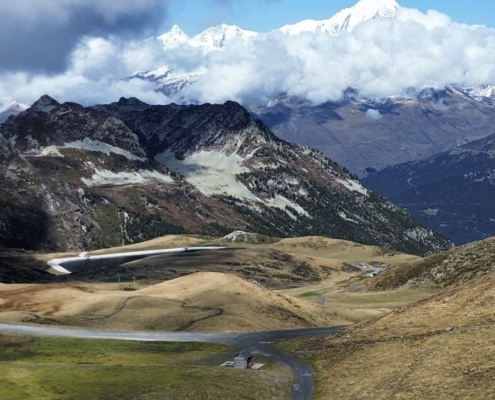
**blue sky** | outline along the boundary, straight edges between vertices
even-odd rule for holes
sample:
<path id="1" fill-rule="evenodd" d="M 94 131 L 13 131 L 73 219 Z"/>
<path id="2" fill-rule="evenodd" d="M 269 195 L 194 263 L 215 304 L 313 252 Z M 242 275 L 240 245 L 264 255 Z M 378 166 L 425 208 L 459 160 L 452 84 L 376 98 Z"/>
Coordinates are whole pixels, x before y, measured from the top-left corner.
<path id="1" fill-rule="evenodd" d="M 171 3 L 167 20 L 163 27 L 164 32 L 170 29 L 176 23 L 190 35 L 194 35 L 212 26 L 224 23 L 237 25 L 244 29 L 265 32 L 306 19 L 327 19 L 342 9 L 354 5 L 358 0 L 217 0 L 176 0 Z M 451 16 L 454 21 L 470 24 L 483 24 L 488 26 L 495 27 L 495 0 L 476 0 L 472 2 L 464 0 L 397 0 L 404 7 L 415 8 L 424 12 L 431 8 Z"/>

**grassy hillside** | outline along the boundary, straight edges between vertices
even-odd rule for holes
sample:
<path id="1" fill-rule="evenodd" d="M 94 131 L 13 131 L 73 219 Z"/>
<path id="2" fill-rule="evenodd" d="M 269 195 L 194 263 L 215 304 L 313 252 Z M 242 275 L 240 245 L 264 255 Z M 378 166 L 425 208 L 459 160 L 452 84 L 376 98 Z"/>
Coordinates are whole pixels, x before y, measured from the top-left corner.
<path id="1" fill-rule="evenodd" d="M 428 257 L 420 261 L 403 265 L 399 267 L 391 268 L 372 281 L 368 282 L 364 287 L 375 290 L 388 290 L 403 287 L 429 286 L 442 288 L 459 285 L 495 271 L 495 237 L 481 242 L 477 242 Z"/>
<path id="2" fill-rule="evenodd" d="M 269 363 L 263 371 L 242 371 L 217 367 L 224 361 L 231 360 L 236 353 L 236 349 L 224 345 L 151 343 L 102 340 L 60 339 L 32 338 L 0 335 L 0 398 L 11 400 L 32 400 L 36 399 L 65 400 L 99 399 L 112 400 L 203 400 L 224 398 L 249 399 L 255 398 L 286 399 L 292 378 L 289 370 L 257 355 L 257 361 Z"/>
<path id="3" fill-rule="evenodd" d="M 0 285 L 0 295 L 2 299 L 0 306 L 0 320 L 7 322 L 26 322 L 126 330 L 195 331 L 244 331 L 301 328 L 323 325 L 338 325 L 344 321 L 337 315 L 330 315 L 317 305 L 290 298 L 231 274 L 201 272 L 138 290 L 118 290 L 115 285 L 64 284 L 56 285 Z"/>
<path id="4" fill-rule="evenodd" d="M 317 340 L 300 342 L 291 345 L 293 350 L 302 354 L 312 354 L 311 359 L 316 371 L 318 385 L 316 399 L 338 398 L 343 399 L 485 399 L 495 398 L 495 348 L 494 344 L 495 312 L 495 273 L 491 273 L 413 305 L 399 309 L 385 316 L 350 327 L 335 336 Z"/>

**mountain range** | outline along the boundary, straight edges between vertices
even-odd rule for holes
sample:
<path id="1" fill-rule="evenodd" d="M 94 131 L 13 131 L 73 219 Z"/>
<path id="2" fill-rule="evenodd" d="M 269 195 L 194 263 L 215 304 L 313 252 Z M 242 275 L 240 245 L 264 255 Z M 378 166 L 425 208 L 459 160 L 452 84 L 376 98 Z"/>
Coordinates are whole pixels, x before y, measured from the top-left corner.
<path id="1" fill-rule="evenodd" d="M 359 88 L 350 86 L 339 100 L 325 102 L 317 105 L 303 97 L 290 96 L 285 93 L 275 93 L 269 99 L 255 98 L 242 103 L 256 117 L 261 119 L 281 138 L 298 144 L 317 148 L 330 158 L 362 177 L 373 171 L 405 162 L 428 157 L 492 133 L 492 127 L 495 122 L 495 85 L 467 86 L 453 83 L 445 88 L 411 88 L 406 92 L 396 96 L 381 98 L 372 98 L 362 95 Z M 176 25 L 171 31 L 152 39 L 161 44 L 165 54 L 177 50 L 179 55 L 199 52 L 203 57 L 180 69 L 165 64 L 121 78 L 128 81 L 136 79 L 151 82 L 157 92 L 163 93 L 178 104 L 199 104 L 191 89 L 204 84 L 205 75 L 213 65 L 210 56 L 247 43 L 253 48 L 267 44 L 256 40 L 264 34 L 222 24 L 190 37 Z M 347 35 L 363 24 L 380 24 L 385 20 L 396 19 L 401 7 L 395 0 L 361 0 L 352 7 L 344 9 L 329 19 L 318 21 L 308 20 L 292 25 L 287 25 L 273 32 L 275 41 L 281 35 L 290 38 L 306 35 L 308 39 L 315 40 L 322 36 Z M 8 113 L 0 111 L 0 123 L 11 113 L 16 110 Z M 235 71 L 229 71 L 227 59 L 224 74 L 235 75 Z"/>
<path id="2" fill-rule="evenodd" d="M 356 177 L 318 151 L 288 143 L 278 138 L 259 120 L 237 103 L 229 102 L 222 105 L 152 106 L 133 98 L 87 108 L 75 103 L 60 104 L 48 96 L 43 96 L 28 109 L 0 125 L 0 175 L 3 183 L 0 189 L 0 242 L 3 246 L 50 250 L 85 250 L 137 242 L 169 233 L 192 233 L 217 236 L 240 230 L 281 237 L 293 236 L 322 235 L 372 244 L 416 254 L 430 253 L 450 246 L 450 242 L 434 232 L 421 226 L 402 209 L 363 187 Z"/>
<path id="3" fill-rule="evenodd" d="M 399 96 L 383 99 L 372 99 L 362 98 L 356 90 L 348 90 L 342 100 L 337 102 L 328 102 L 315 106 L 300 99 L 282 97 L 266 106 L 258 107 L 251 107 L 251 111 L 271 128 L 274 133 L 285 140 L 320 149 L 325 155 L 345 166 L 352 172 L 362 177 L 388 166 L 429 157 L 491 134 L 495 123 L 494 99 L 480 94 L 488 94 L 491 90 L 488 86 L 484 90 L 466 89 L 451 86 L 441 90 L 426 89 L 419 91 L 411 90 L 407 96 Z"/>
<path id="4" fill-rule="evenodd" d="M 389 19 L 394 17 L 396 13 L 401 7 L 395 0 L 362 0 L 352 7 L 344 9 L 329 19 L 320 21 L 310 20 L 302 21 L 293 25 L 286 25 L 273 32 L 280 32 L 290 36 L 296 36 L 304 33 L 315 34 L 319 33 L 333 35 L 337 35 L 344 30 L 348 32 L 361 23 L 375 19 Z M 178 25 L 174 25 L 170 31 L 158 37 L 159 41 L 163 43 L 165 51 L 184 45 L 200 48 L 206 53 L 223 50 L 230 45 L 235 45 L 236 41 L 247 42 L 261 34 L 257 32 L 244 30 L 234 25 L 221 24 L 210 28 L 190 38 Z M 191 72 L 177 72 L 167 66 L 161 66 L 154 70 L 138 72 L 127 79 L 139 78 L 156 82 L 156 90 L 161 92 L 173 98 L 187 102 L 194 102 L 194 100 L 181 97 L 181 91 L 184 87 L 194 84 L 199 76 L 205 72 L 200 68 Z M 184 85 L 177 85 L 176 81 L 182 81 Z"/>
<path id="5" fill-rule="evenodd" d="M 461 201 L 446 207 L 442 199 L 458 198 L 453 182 L 443 185 L 444 192 L 431 199 L 435 190 L 417 190 L 414 196 L 410 193 L 411 187 L 401 173 L 415 173 L 419 160 L 425 160 L 424 165 L 435 165 L 445 158 L 451 159 L 451 151 L 492 134 L 495 121 L 495 85 L 469 86 L 452 83 L 444 88 L 410 89 L 400 95 L 383 98 L 371 98 L 363 95 L 357 87 L 349 87 L 340 99 L 316 105 L 306 98 L 280 93 L 269 99 L 248 101 L 244 105 L 253 117 L 261 120 L 279 139 L 318 150 L 359 177 L 366 178 L 366 185 L 405 207 L 417 218 L 428 226 L 443 233 L 457 243 L 480 239 L 495 233 L 491 226 L 492 216 L 488 209 L 474 212 Z M 328 20 L 316 21 L 309 20 L 283 27 L 271 33 L 291 40 L 300 36 L 313 39 L 324 36 L 348 35 L 361 24 L 377 24 L 396 18 L 401 6 L 394 0 L 361 0 L 354 6 L 341 11 Z M 176 25 L 169 32 L 154 39 L 163 45 L 164 52 L 179 49 L 198 52 L 207 60 L 210 54 L 222 54 L 238 44 L 257 46 L 257 40 L 262 34 L 223 24 L 209 29 L 191 38 Z M 179 104 L 197 104 L 198 100 L 190 96 L 190 90 L 203 79 L 208 66 L 205 60 L 206 64 L 178 71 L 166 65 L 159 65 L 153 70 L 137 72 L 123 80 L 139 79 L 152 83 L 156 91 L 168 96 Z M 14 103 L 0 110 L 0 125 L 10 116 L 24 111 L 27 106 Z M 148 145 L 162 147 L 165 136 L 151 137 L 145 128 L 137 140 Z M 479 171 L 478 160 L 473 160 L 463 171 L 464 176 Z M 127 125 L 132 124 L 122 112 L 107 108 L 101 112 L 113 113 Z M 445 175 L 439 180 L 454 179 L 447 170 L 438 167 Z M 174 149 L 174 154 L 180 158 L 181 151 Z M 474 199 L 469 199 L 469 204 L 477 204 Z M 2 143 L 3 148 L 8 149 L 8 143 Z M 271 234 L 289 234 L 285 231 Z M 390 182 L 395 182 L 393 191 Z"/>
<path id="6" fill-rule="evenodd" d="M 495 121 L 495 85 L 467 86 L 454 83 L 442 89 L 435 88 L 411 89 L 400 95 L 383 98 L 372 98 L 362 95 L 357 87 L 348 87 L 340 100 L 326 102 L 316 105 L 304 98 L 280 93 L 264 102 L 258 98 L 243 104 L 258 118 L 262 119 L 279 137 L 298 144 L 317 148 L 330 158 L 345 166 L 353 173 L 363 177 L 370 171 L 379 170 L 388 166 L 427 157 L 490 134 Z M 307 35 L 337 35 L 351 31 L 364 22 L 395 18 L 401 7 L 395 0 L 361 0 L 354 6 L 341 11 L 329 19 L 320 21 L 308 20 L 280 28 L 276 32 L 290 36 Z M 260 34 L 224 24 L 190 38 L 177 26 L 160 38 L 166 50 L 181 46 L 201 47 L 205 55 L 217 51 L 225 51 L 230 45 L 235 46 L 236 40 L 245 43 L 255 40 Z M 191 71 L 178 72 L 167 66 L 161 66 L 155 70 L 139 72 L 126 79 L 138 78 L 155 83 L 155 89 L 179 103 L 186 104 L 196 103 L 197 99 L 190 97 L 190 88 L 194 88 L 203 77 L 209 67 L 205 64 Z"/>

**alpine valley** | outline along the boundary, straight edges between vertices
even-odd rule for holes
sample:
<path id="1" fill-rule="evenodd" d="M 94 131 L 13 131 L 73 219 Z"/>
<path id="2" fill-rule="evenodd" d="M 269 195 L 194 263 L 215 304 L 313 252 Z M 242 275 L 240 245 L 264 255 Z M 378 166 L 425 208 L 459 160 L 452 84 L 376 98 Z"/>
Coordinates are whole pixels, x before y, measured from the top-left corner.
<path id="1" fill-rule="evenodd" d="M 29 108 L 0 125 L 0 168 L 1 180 L 0 237 L 2 246 L 35 250 L 67 251 L 84 250 L 128 244 L 171 233 L 191 233 L 221 236 L 237 229 L 278 237 L 322 235 L 418 254 L 432 253 L 450 247 L 450 242 L 432 231 L 424 228 L 402 209 L 362 186 L 347 170 L 316 151 L 283 141 L 270 132 L 268 128 L 237 103 L 228 102 L 223 105 L 151 106 L 133 98 L 110 104 L 86 108 L 74 103 L 60 104 L 46 94 Z"/>

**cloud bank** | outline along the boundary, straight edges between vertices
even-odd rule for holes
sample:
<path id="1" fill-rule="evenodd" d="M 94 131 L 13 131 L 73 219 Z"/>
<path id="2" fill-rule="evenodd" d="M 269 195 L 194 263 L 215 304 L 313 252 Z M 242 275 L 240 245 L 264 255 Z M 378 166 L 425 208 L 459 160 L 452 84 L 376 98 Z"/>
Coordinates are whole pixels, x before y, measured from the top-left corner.
<path id="1" fill-rule="evenodd" d="M 163 20 L 167 1 L 163 0 L 120 0 L 116 1 L 88 0 L 17 0 L 13 1 L 1 1 L 0 6 L 0 63 L 0 71 L 33 71 L 60 72 L 66 69 L 66 58 L 83 36 L 104 36 L 111 34 L 122 36 L 128 34 L 137 35 L 147 31 L 149 33 L 160 25 Z"/>
<path id="2" fill-rule="evenodd" d="M 392 20 L 370 20 L 359 25 L 350 32 L 343 32 L 338 36 L 308 33 L 292 37 L 277 31 L 259 35 L 248 42 L 234 41 L 223 50 L 206 53 L 185 43 L 166 49 L 160 40 L 153 38 L 138 41 L 126 40 L 120 35 L 84 37 L 67 59 L 66 69 L 60 73 L 48 75 L 25 72 L 9 72 L 0 77 L 0 103 L 15 100 L 30 103 L 46 92 L 60 100 L 70 100 L 88 104 L 115 101 L 121 96 L 135 96 L 152 103 L 165 103 L 173 100 L 153 91 L 154 84 L 136 79 L 125 81 L 121 79 L 140 71 L 149 71 L 166 66 L 178 73 L 199 75 L 195 83 L 180 94 L 198 102 L 222 103 L 228 100 L 236 100 L 245 104 L 264 103 L 282 93 L 307 99 L 316 104 L 340 99 L 347 88 L 355 87 L 365 96 L 378 98 L 403 94 L 410 88 L 442 88 L 450 84 L 473 86 L 495 83 L 495 30 L 482 26 L 470 26 L 454 22 L 447 16 L 435 11 L 424 13 L 403 7 Z M 132 7 L 131 2 L 121 1 L 119 6 L 99 6 L 98 12 L 111 28 Z M 92 0 L 78 0 L 82 4 L 100 4 Z M 133 1 L 137 7 L 154 1 Z"/>

